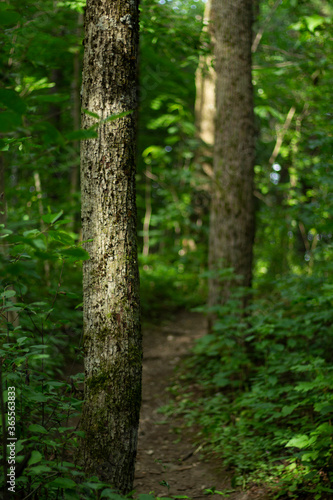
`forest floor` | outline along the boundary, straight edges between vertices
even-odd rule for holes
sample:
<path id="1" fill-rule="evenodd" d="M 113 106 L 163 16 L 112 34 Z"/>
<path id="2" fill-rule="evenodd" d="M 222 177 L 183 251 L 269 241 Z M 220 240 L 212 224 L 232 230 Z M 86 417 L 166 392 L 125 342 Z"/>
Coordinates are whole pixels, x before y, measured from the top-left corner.
<path id="1" fill-rule="evenodd" d="M 143 332 L 144 351 L 143 370 L 143 395 L 139 433 L 138 452 L 134 487 L 136 494 L 154 492 L 155 495 L 164 497 L 183 496 L 193 499 L 215 500 L 225 498 L 232 500 L 268 500 L 272 498 L 263 490 L 255 486 L 246 492 L 231 488 L 232 471 L 223 470 L 222 462 L 206 454 L 199 444 L 195 445 L 193 433 L 186 429 L 181 418 L 173 416 L 167 417 L 158 411 L 160 407 L 169 403 L 172 396 L 166 390 L 175 376 L 174 370 L 188 354 L 195 340 L 205 334 L 206 322 L 204 316 L 197 313 L 181 312 L 176 317 L 160 326 L 145 328 Z M 225 497 L 220 494 L 205 495 L 205 490 L 214 488 L 218 491 L 233 490 Z"/>

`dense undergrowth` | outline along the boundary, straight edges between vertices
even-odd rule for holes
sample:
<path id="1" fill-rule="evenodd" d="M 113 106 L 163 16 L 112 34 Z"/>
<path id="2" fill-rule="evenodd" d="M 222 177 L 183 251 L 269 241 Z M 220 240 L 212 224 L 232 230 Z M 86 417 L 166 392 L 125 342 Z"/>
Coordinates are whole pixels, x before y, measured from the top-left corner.
<path id="1" fill-rule="evenodd" d="M 42 216 L 42 230 L 35 228 L 35 222 L 27 219 L 15 224 L 0 225 L 1 250 L 0 255 L 0 356 L 1 418 L 2 442 L 0 458 L 6 465 L 0 478 L 0 488 L 5 484 L 10 487 L 10 464 L 15 468 L 15 488 L 9 492 L 12 498 L 62 498 L 73 499 L 110 498 L 120 500 L 124 497 L 95 477 L 87 477 L 81 467 L 78 452 L 80 440 L 84 435 L 79 426 L 83 400 L 83 373 L 76 373 L 83 365 L 83 358 L 81 337 L 82 321 L 81 264 L 88 256 L 77 236 L 70 228 L 70 221 L 60 212 Z M 166 273 L 167 266 L 153 258 L 147 258 L 142 266 L 143 322 L 150 322 L 198 300 L 193 275 L 185 274 L 180 263 Z M 153 495 L 139 495 L 140 500 L 154 500 Z M 16 446 L 12 449 L 6 445 L 14 442 Z"/>
<path id="2" fill-rule="evenodd" d="M 273 283 L 271 294 L 261 297 L 258 289 L 245 315 L 240 315 L 240 300 L 241 290 L 235 291 L 228 303 L 215 309 L 217 316 L 212 332 L 199 339 L 181 371 L 179 382 L 170 391 L 179 395 L 175 403 L 164 410 L 184 414 L 188 425 L 200 424 L 200 439 L 208 443 L 210 449 L 223 459 L 223 463 L 234 470 L 233 484 L 243 486 L 251 482 L 264 484 L 272 490 L 272 497 L 327 499 L 333 492 L 333 433 L 332 420 L 333 412 L 332 319 L 333 285 L 323 276 L 303 276 L 291 275 Z"/>

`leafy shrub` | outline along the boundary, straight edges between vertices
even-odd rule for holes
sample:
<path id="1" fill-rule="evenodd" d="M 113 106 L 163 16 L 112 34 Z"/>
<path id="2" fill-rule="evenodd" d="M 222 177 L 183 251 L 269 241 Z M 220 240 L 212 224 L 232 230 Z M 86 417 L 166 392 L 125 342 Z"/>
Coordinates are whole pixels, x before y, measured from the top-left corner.
<path id="1" fill-rule="evenodd" d="M 83 434 L 77 427 L 82 403 L 82 373 L 66 378 L 63 374 L 64 365 L 69 359 L 67 351 L 79 353 L 79 348 L 74 343 L 75 338 L 68 334 L 67 318 L 70 312 L 76 320 L 81 313 L 74 308 L 81 296 L 67 289 L 63 284 L 68 265 L 73 267 L 89 256 L 76 242 L 73 234 L 63 228 L 67 220 L 60 220 L 62 213 L 43 215 L 43 222 L 48 227 L 43 231 L 32 228 L 28 220 L 16 231 L 2 227 L 1 232 L 2 241 L 0 294 L 1 306 L 0 340 L 2 417 L 1 422 L 3 443 L 1 459 L 5 461 L 4 474 L 12 463 L 7 462 L 15 452 L 15 497 L 58 498 L 61 492 L 63 499 L 96 498 L 97 492 L 101 492 L 100 498 L 121 499 L 110 487 L 94 478 L 86 478 L 80 466 L 76 463 L 77 445 Z M 38 300 L 34 293 L 39 293 L 43 298 Z M 7 443 L 14 444 L 14 449 L 8 448 Z M 68 300 L 64 304 L 63 296 Z M 5 475 L 0 475 L 3 482 Z"/>
<path id="2" fill-rule="evenodd" d="M 218 316 L 212 332 L 197 341 L 182 377 L 194 386 L 202 396 L 196 401 L 186 395 L 178 405 L 178 410 L 185 413 L 189 424 L 198 423 L 201 427 L 201 437 L 205 436 L 214 451 L 223 457 L 224 463 L 235 469 L 235 477 L 240 484 L 246 481 L 264 482 L 271 485 L 277 496 L 287 494 L 291 499 L 302 493 L 310 493 L 315 499 L 326 498 L 328 493 L 333 493 L 333 453 L 332 444 L 333 430 L 331 422 L 333 410 L 332 329 L 333 313 L 332 309 L 333 287 L 322 278 L 312 276 L 304 277 L 292 276 L 275 283 L 275 290 L 270 297 L 256 298 L 249 307 L 246 315 L 241 314 L 240 303 L 236 292 L 226 305 L 216 308 Z"/>

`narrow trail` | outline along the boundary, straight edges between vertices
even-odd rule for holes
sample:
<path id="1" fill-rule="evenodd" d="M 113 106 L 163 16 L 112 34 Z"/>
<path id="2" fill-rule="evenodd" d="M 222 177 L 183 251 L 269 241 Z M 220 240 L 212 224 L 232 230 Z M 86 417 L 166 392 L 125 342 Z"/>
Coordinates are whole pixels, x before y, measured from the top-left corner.
<path id="1" fill-rule="evenodd" d="M 179 434 L 174 431 L 182 425 L 181 419 L 171 417 L 167 418 L 157 410 L 170 400 L 170 396 L 166 391 L 175 368 L 188 353 L 195 340 L 205 334 L 205 318 L 197 313 L 182 312 L 171 322 L 165 325 L 144 330 L 143 393 L 139 433 L 138 450 L 134 488 L 137 494 L 153 492 L 158 496 L 186 496 L 193 499 L 217 500 L 226 497 L 216 494 L 207 496 L 204 491 L 213 487 L 217 490 L 230 489 L 231 474 L 222 470 L 222 464 L 214 460 L 206 462 L 186 431 Z M 239 490 L 231 492 L 228 497 L 231 500 L 270 500 L 264 491 L 254 487 L 251 492 L 243 492 Z"/>

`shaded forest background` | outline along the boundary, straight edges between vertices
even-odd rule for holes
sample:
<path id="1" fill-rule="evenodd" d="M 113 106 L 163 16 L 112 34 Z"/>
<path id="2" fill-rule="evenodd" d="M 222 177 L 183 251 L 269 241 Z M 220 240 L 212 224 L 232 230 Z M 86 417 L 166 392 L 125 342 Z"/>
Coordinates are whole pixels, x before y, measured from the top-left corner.
<path id="1" fill-rule="evenodd" d="M 294 498 L 328 498 L 333 491 L 332 414 L 333 410 L 332 275 L 332 182 L 332 23 L 333 9 L 329 2 L 313 0 L 286 0 L 282 2 L 262 1 L 257 11 L 253 48 L 253 75 L 257 142 L 255 178 L 256 222 L 252 298 L 246 314 L 241 313 L 242 290 L 235 286 L 229 301 L 215 310 L 218 318 L 211 333 L 201 338 L 182 370 L 182 385 L 172 389 L 183 396 L 163 411 L 183 413 L 190 425 L 199 423 L 201 436 L 234 472 L 234 484 L 244 486 L 252 482 L 263 483 L 272 489 L 272 496 Z M 0 247 L 1 343 L 2 383 L 17 388 L 17 456 L 22 465 L 17 484 L 26 497 L 36 489 L 40 498 L 58 498 L 59 492 L 67 498 L 96 498 L 96 491 L 103 491 L 104 498 L 116 496 L 103 484 L 89 480 L 72 464 L 80 431 L 71 425 L 70 418 L 81 413 L 80 375 L 64 380 L 64 366 L 81 361 L 82 301 L 82 261 L 87 258 L 80 232 L 79 141 L 96 135 L 98 123 L 88 131 L 80 131 L 80 100 L 84 1 L 14 1 L 0 3 L 1 44 L 0 143 L 1 242 Z M 206 310 L 208 243 L 212 148 L 198 138 L 195 123 L 195 77 L 200 58 L 210 55 L 210 40 L 203 28 L 204 3 L 192 0 L 144 0 L 141 4 L 141 20 L 137 190 L 138 223 L 142 316 L 143 322 L 158 322 L 181 308 Z M 221 277 L 229 281 L 233 269 L 222 269 Z"/>

